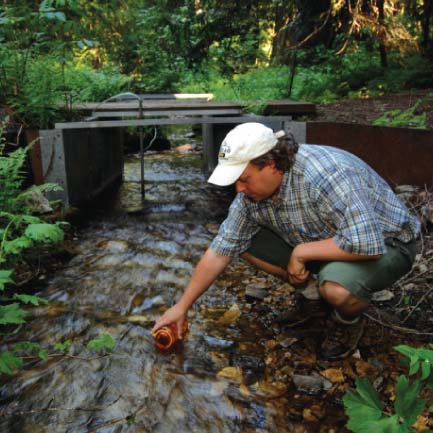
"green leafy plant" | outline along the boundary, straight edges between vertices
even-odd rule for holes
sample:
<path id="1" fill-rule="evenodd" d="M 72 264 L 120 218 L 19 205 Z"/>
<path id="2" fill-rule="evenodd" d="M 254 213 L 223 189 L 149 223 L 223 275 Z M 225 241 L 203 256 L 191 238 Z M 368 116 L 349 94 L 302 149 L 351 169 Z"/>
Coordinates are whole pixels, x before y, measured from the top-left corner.
<path id="1" fill-rule="evenodd" d="M 400 345 L 395 347 L 395 349 L 404 355 L 409 359 L 409 375 L 414 375 L 421 371 L 420 380 L 424 381 L 429 389 L 433 390 L 433 350 L 423 348 L 414 348 L 404 345 Z M 433 349 L 433 343 L 429 345 Z"/>
<path id="2" fill-rule="evenodd" d="M 347 393 L 343 398 L 344 403 L 349 420 L 347 427 L 355 433 L 406 433 L 415 432 L 413 425 L 426 408 L 426 400 L 418 399 L 424 388 L 433 389 L 433 370 L 431 366 L 433 359 L 433 344 L 429 344 L 430 349 L 422 348 L 414 348 L 403 345 L 394 348 L 409 358 L 409 377 L 402 375 L 398 378 L 395 387 L 394 413 L 385 412 L 385 407 L 379 395 L 368 379 L 356 378 L 356 391 Z M 416 379 L 411 380 L 410 376 L 416 376 Z M 431 433 L 431 430 L 424 430 L 425 433 Z"/>
<path id="3" fill-rule="evenodd" d="M 13 352 L 7 351 L 2 351 L 4 352 L 0 352 L 0 372 L 12 375 L 15 369 L 18 369 L 22 367 L 23 363 L 23 361 L 21 357 L 16 356 Z"/>
<path id="4" fill-rule="evenodd" d="M 421 98 L 413 106 L 406 110 L 391 110 L 386 112 L 373 122 L 374 125 L 379 126 L 404 127 L 416 128 L 421 129 L 426 129 L 426 113 L 416 114 L 416 111 L 423 101 Z"/>
<path id="5" fill-rule="evenodd" d="M 106 350 L 108 352 L 112 352 L 113 349 L 115 345 L 115 341 L 113 337 L 111 335 L 102 333 L 104 334 L 101 334 L 95 339 L 90 340 L 87 344 L 87 348 L 98 352 Z"/>
<path id="6" fill-rule="evenodd" d="M 56 343 L 54 347 L 54 349 L 63 353 L 67 353 L 69 350 L 72 344 L 71 340 L 66 340 L 65 342 L 61 343 Z"/>
<path id="7" fill-rule="evenodd" d="M 58 357 L 73 357 L 67 353 L 71 350 L 72 340 L 64 340 L 66 341 L 57 343 L 52 347 L 44 348 L 38 343 L 27 341 L 22 341 L 12 345 L 8 351 L 0 352 L 0 372 L 11 375 L 19 369 L 23 367 L 25 359 L 29 359 L 33 360 L 38 358 L 44 361 L 49 358 Z M 102 333 L 95 338 L 89 341 L 86 346 L 87 349 L 102 353 L 103 354 L 112 352 L 115 345 L 115 339 L 108 334 Z M 95 358 L 72 356 L 75 358 L 84 360 L 91 360 Z"/>

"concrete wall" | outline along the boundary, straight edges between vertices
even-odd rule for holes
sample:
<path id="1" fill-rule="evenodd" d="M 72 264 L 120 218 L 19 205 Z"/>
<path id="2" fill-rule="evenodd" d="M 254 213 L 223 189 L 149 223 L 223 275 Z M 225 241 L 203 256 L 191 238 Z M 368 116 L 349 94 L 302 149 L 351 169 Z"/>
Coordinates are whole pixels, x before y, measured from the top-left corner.
<path id="1" fill-rule="evenodd" d="M 53 182 L 58 184 L 63 188 L 63 192 L 52 192 L 49 196 L 49 200 L 60 199 L 66 207 L 82 205 L 93 198 L 116 180 L 122 177 L 123 171 L 123 131 L 119 128 L 103 129 L 47 130 L 40 131 L 40 142 L 42 161 L 42 170 L 44 182 Z"/>

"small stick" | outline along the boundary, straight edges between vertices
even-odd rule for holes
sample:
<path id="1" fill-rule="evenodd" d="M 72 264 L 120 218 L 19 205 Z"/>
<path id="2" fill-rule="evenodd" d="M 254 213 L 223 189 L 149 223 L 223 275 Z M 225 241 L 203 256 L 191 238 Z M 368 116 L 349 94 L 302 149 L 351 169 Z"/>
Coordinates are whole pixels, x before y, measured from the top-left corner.
<path id="1" fill-rule="evenodd" d="M 366 313 L 363 315 L 375 322 L 378 323 L 383 326 L 389 328 L 406 333 L 409 333 L 419 335 L 433 336 L 433 333 L 422 332 L 409 328 L 399 326 L 385 323 L 374 317 Z"/>
<path id="2" fill-rule="evenodd" d="M 402 321 L 402 323 L 405 323 L 410 317 L 416 309 L 424 300 L 433 290 L 433 287 L 429 285 L 427 285 L 429 288 L 429 290 L 425 293 L 424 294 L 412 309 Z"/>
<path id="3" fill-rule="evenodd" d="M 105 357 L 109 356 L 108 354 L 100 356 L 89 358 L 77 356 L 66 354 L 52 354 L 48 355 L 48 358 L 63 357 L 88 361 L 91 361 L 104 358 Z M 43 359 L 38 356 L 25 356 L 21 357 L 24 360 L 41 359 Z"/>
<path id="4" fill-rule="evenodd" d="M 0 412 L 0 417 L 9 416 L 25 415 L 39 413 L 47 412 L 66 411 L 76 411 L 91 412 L 103 410 L 107 409 L 110 406 L 116 403 L 120 399 L 120 395 L 111 403 L 104 407 L 100 407 L 86 408 L 80 407 L 74 408 L 60 407 L 46 408 L 26 410 L 16 410 L 6 411 Z"/>

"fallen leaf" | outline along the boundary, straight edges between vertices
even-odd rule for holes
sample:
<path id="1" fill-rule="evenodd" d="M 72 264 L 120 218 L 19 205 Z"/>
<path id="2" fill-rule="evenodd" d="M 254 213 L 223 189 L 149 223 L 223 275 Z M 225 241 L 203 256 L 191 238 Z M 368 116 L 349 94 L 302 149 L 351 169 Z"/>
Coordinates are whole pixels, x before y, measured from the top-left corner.
<path id="1" fill-rule="evenodd" d="M 310 422 L 317 422 L 318 420 L 318 418 L 312 413 L 311 409 L 307 408 L 306 408 L 304 409 L 303 410 L 303 417 L 305 421 Z"/>
<path id="2" fill-rule="evenodd" d="M 376 368 L 374 366 L 367 362 L 362 360 L 359 360 L 355 362 L 355 366 L 356 372 L 358 376 L 363 377 L 369 376 L 375 373 L 376 372 Z"/>
<path id="3" fill-rule="evenodd" d="M 348 361 L 347 358 L 345 361 L 344 359 L 343 370 L 343 374 L 348 377 L 352 379 L 356 378 L 356 374 L 353 369 L 351 365 Z"/>
<path id="4" fill-rule="evenodd" d="M 266 349 L 271 350 L 275 349 L 276 346 L 278 346 L 278 341 L 274 340 L 266 340 L 264 344 L 265 344 Z"/>
<path id="5" fill-rule="evenodd" d="M 218 323 L 224 325 L 226 325 L 234 323 L 238 320 L 242 313 L 241 312 L 238 305 L 237 304 L 233 304 L 230 308 L 230 309 L 225 312 L 223 316 L 219 318 Z"/>
<path id="6" fill-rule="evenodd" d="M 276 364 L 277 360 L 278 362 L 278 358 L 277 354 L 269 354 L 265 359 L 265 365 L 270 366 Z"/>
<path id="7" fill-rule="evenodd" d="M 217 373 L 217 377 L 227 379 L 233 382 L 238 383 L 242 383 L 243 379 L 243 374 L 242 369 L 238 366 L 230 366 L 224 368 Z"/>
<path id="8" fill-rule="evenodd" d="M 251 397 L 251 393 L 247 385 L 243 384 L 242 383 L 239 387 L 240 394 L 245 397 Z"/>
<path id="9" fill-rule="evenodd" d="M 428 418 L 421 415 L 419 416 L 418 417 L 416 422 L 413 426 L 413 429 L 414 427 L 416 431 L 420 431 L 421 432 L 425 430 L 429 429 L 429 420 Z"/>
<path id="10" fill-rule="evenodd" d="M 341 368 L 329 368 L 329 369 L 321 371 L 320 374 L 327 379 L 333 383 L 343 383 L 345 380 L 345 378 Z"/>
<path id="11" fill-rule="evenodd" d="M 285 383 L 277 381 L 275 382 L 269 382 L 261 381 L 257 382 L 251 386 L 251 390 L 258 396 L 270 399 L 275 398 L 281 397 L 283 395 L 287 392 L 287 386 Z"/>
<path id="12" fill-rule="evenodd" d="M 321 405 L 317 404 L 313 404 L 310 408 L 311 412 L 316 418 L 320 419 L 324 418 L 326 414 L 324 409 Z"/>

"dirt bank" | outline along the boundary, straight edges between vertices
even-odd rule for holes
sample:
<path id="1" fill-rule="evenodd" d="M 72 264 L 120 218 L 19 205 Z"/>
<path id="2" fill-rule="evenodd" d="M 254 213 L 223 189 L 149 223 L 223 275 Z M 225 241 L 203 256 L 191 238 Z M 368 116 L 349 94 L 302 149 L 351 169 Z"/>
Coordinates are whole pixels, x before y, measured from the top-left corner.
<path id="1" fill-rule="evenodd" d="M 422 100 L 417 108 L 414 112 L 415 116 L 426 112 L 426 125 L 428 129 L 433 129 L 433 89 L 423 89 L 369 98 L 356 99 L 346 100 L 331 104 L 317 105 L 317 114 L 314 119 L 320 121 L 331 121 L 349 123 L 370 124 L 386 112 L 393 110 L 398 110 L 405 111 L 411 108 L 420 100 Z"/>

